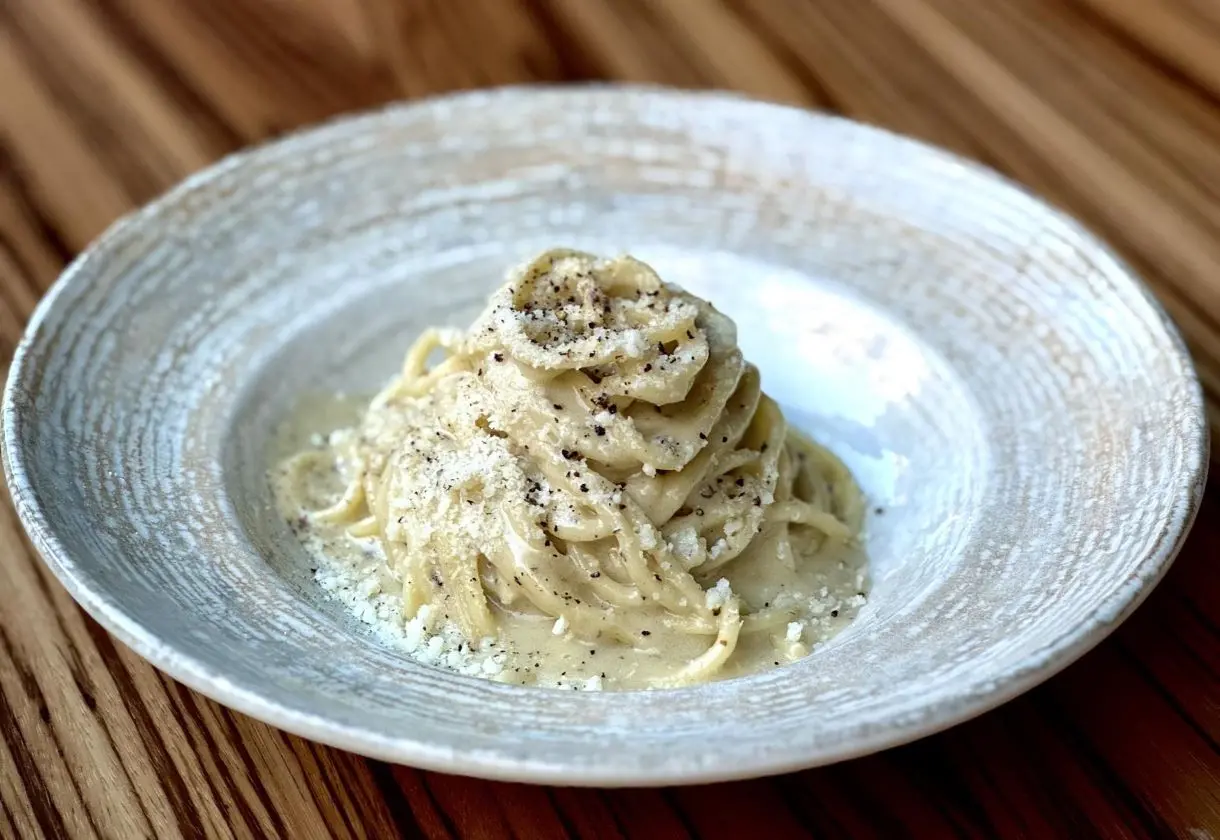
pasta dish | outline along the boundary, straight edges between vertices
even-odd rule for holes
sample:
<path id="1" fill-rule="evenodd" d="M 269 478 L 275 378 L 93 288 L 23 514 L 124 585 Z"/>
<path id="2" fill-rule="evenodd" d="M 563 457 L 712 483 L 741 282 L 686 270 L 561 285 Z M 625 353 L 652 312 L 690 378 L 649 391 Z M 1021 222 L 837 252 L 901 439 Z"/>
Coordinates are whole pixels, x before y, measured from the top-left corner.
<path id="1" fill-rule="evenodd" d="M 275 475 L 284 512 L 313 549 L 332 558 L 357 556 L 371 569 L 366 596 L 392 596 L 407 649 L 424 661 L 512 682 L 583 688 L 678 687 L 796 660 L 844 625 L 864 602 L 866 585 L 858 538 L 864 504 L 850 473 L 835 456 L 788 426 L 778 405 L 761 390 L 759 370 L 742 358 L 733 322 L 707 302 L 662 281 L 648 265 L 629 257 L 603 259 L 570 250 L 551 250 L 513 272 L 469 330 L 429 329 L 409 349 L 400 372 L 367 406 L 356 425 L 329 433 L 284 463 Z"/>

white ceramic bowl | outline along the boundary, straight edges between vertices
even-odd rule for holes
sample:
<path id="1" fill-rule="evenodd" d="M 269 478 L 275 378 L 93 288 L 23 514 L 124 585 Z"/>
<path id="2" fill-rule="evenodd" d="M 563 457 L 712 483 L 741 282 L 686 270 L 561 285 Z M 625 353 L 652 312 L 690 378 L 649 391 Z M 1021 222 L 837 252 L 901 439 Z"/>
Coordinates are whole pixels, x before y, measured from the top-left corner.
<path id="1" fill-rule="evenodd" d="M 301 735 L 388 760 L 478 776 L 574 784 L 654 784 L 736 778 L 829 762 L 912 739 L 996 706 L 1068 664 L 1120 623 L 1163 574 L 1186 533 L 1203 489 L 1207 447 L 1200 392 L 1184 347 L 1166 318 L 1128 269 L 1077 224 L 989 172 L 934 149 L 847 121 L 727 96 L 629 88 L 507 89 L 424 102 L 338 122 L 229 158 L 113 228 L 68 269 L 36 312 L 5 391 L 3 456 L 18 512 L 46 561 L 82 606 L 125 643 L 178 680 L 232 707 Z M 505 686 L 428 668 L 376 643 L 313 585 L 302 550 L 271 510 L 265 472 L 271 431 L 307 391 L 374 389 L 425 324 L 465 324 L 508 265 L 553 244 L 638 255 L 736 319 L 744 349 L 792 420 L 840 452 L 880 510 L 867 523 L 875 586 L 868 606 L 849 630 L 799 663 L 757 676 L 675 691 L 596 694 Z"/>

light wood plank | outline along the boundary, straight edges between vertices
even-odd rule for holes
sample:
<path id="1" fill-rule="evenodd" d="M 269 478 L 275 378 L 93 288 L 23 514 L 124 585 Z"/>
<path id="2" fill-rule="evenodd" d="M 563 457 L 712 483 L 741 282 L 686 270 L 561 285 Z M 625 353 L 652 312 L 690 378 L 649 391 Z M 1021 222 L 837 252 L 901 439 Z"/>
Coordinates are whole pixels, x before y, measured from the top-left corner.
<path id="1" fill-rule="evenodd" d="M 75 250 L 81 249 L 97 236 L 114 220 L 134 207 L 134 203 L 119 180 L 101 165 L 66 114 L 24 56 L 7 28 L 0 26 L 0 78 L 5 80 L 6 94 L 0 97 L 0 138 L 24 173 L 32 191 L 68 245 Z"/>

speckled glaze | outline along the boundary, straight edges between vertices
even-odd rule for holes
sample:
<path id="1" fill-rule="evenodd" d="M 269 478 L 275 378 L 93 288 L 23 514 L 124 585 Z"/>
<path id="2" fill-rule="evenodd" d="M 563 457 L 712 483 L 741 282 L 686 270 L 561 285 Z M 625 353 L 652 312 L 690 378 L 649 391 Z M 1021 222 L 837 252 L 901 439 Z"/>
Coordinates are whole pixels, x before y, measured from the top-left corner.
<path id="1" fill-rule="evenodd" d="M 1163 575 L 1189 527 L 1203 488 L 1207 442 L 1200 391 L 1178 335 L 1129 270 L 1083 228 L 985 170 L 914 142 L 835 118 L 718 95 L 629 88 L 509 89 L 429 101 L 338 122 L 228 159 L 113 228 L 67 271 L 39 308 L 14 361 L 3 404 L 5 467 L 18 512 L 43 557 L 76 599 L 112 633 L 172 676 L 226 704 L 290 731 L 372 756 L 455 773 L 566 784 L 659 784 L 745 777 L 829 762 L 916 738 L 998 705 L 1065 666 L 1116 627 Z M 302 549 L 272 512 L 265 472 L 273 429 L 307 393 L 370 390 L 391 373 L 411 339 L 428 323 L 466 324 L 508 265 L 552 244 L 637 255 L 736 318 L 743 347 L 792 421 L 830 445 L 854 470 L 876 509 L 868 523 L 874 586 L 869 604 L 851 628 L 801 662 L 765 674 L 684 690 L 593 694 L 505 686 L 420 666 L 376 643 L 313 586 Z"/>

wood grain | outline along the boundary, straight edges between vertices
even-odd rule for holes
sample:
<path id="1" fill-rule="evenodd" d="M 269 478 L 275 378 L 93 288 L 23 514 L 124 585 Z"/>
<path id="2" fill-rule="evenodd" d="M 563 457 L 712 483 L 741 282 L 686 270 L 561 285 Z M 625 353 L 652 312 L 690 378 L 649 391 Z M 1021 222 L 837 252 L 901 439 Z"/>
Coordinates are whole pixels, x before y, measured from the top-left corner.
<path id="1" fill-rule="evenodd" d="M 348 0 L 0 0 L 0 365 L 6 366 L 31 309 L 65 263 L 113 220 L 224 153 L 326 117 L 396 99 L 500 83 L 610 79 L 735 88 L 761 97 L 832 110 L 941 144 L 995 167 L 1066 208 L 1109 239 L 1148 278 L 1195 352 L 1215 421 L 1220 421 L 1220 9 L 1206 0 Z M 164 677 L 113 640 L 78 609 L 35 557 L 9 507 L 0 505 L 0 837 L 880 837 L 1220 837 L 1220 516 L 1220 493 L 1213 487 L 1187 549 L 1163 585 L 1116 636 L 1052 682 L 973 722 L 909 746 L 834 767 L 749 783 L 655 791 L 568 790 L 490 783 L 393 767 L 297 739 L 222 708 Z"/>

